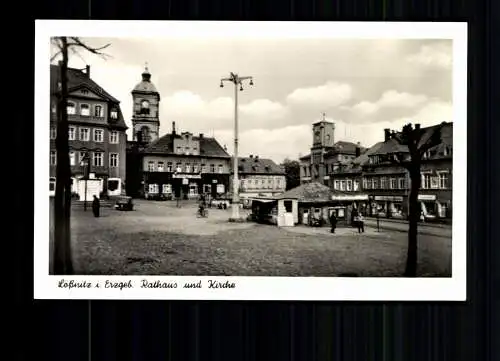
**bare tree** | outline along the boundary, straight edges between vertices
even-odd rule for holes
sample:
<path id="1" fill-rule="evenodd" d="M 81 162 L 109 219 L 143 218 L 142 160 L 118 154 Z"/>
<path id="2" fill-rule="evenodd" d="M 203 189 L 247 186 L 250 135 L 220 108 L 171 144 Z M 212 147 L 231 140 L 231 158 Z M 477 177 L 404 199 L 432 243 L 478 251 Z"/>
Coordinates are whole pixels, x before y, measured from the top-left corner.
<path id="1" fill-rule="evenodd" d="M 404 147 L 400 151 L 393 153 L 393 157 L 390 158 L 392 162 L 403 167 L 408 170 L 410 178 L 409 207 L 409 221 L 408 240 L 407 259 L 404 277 L 416 277 L 417 269 L 417 255 L 418 245 L 417 241 L 418 233 L 418 222 L 420 217 L 420 213 L 418 201 L 418 196 L 421 185 L 421 166 L 423 154 L 432 148 L 438 145 L 442 142 L 441 131 L 443 124 L 438 126 L 425 129 L 420 129 L 419 125 L 414 126 L 410 123 L 404 126 L 401 132 L 392 133 L 391 137 Z"/>
<path id="2" fill-rule="evenodd" d="M 68 96 L 68 80 L 67 76 L 68 60 L 68 51 L 78 54 L 78 50 L 83 49 L 91 53 L 106 57 L 106 54 L 101 53 L 101 50 L 107 48 L 110 44 L 97 48 L 90 47 L 77 37 L 57 37 L 52 39 L 52 43 L 58 51 L 51 57 L 51 62 L 61 55 L 62 59 L 60 66 L 60 81 L 57 85 L 57 116 L 56 155 L 57 159 L 56 166 L 56 185 L 54 201 L 54 246 L 53 253 L 54 267 L 53 271 L 55 275 L 69 274 L 73 274 L 73 266 L 71 252 L 70 221 L 71 209 L 71 172 L 69 159 L 68 124 L 67 104 Z"/>

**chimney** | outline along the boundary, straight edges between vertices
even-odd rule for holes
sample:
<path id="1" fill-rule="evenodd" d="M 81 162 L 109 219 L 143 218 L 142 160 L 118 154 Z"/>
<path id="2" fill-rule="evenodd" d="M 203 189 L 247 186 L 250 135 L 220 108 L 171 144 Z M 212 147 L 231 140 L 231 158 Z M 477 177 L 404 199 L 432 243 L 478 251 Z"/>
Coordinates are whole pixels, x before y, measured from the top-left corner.
<path id="1" fill-rule="evenodd" d="M 360 150 L 359 141 L 358 144 L 356 147 L 355 152 L 355 156 L 356 158 L 360 156 L 361 148 Z"/>
<path id="2" fill-rule="evenodd" d="M 203 133 L 199 133 L 199 138 L 202 139 L 203 139 L 204 135 Z"/>
<path id="3" fill-rule="evenodd" d="M 90 78 L 90 65 L 86 65 L 86 72 L 87 78 Z"/>
<path id="4" fill-rule="evenodd" d="M 253 155 L 251 153 L 249 157 L 252 158 L 253 158 Z"/>
<path id="5" fill-rule="evenodd" d="M 173 121 L 172 124 L 172 134 L 175 135 L 176 133 L 175 125 L 175 121 Z"/>
<path id="6" fill-rule="evenodd" d="M 415 125 L 415 130 L 419 130 L 421 125 L 418 123 L 416 124 Z"/>
<path id="7" fill-rule="evenodd" d="M 387 142 L 390 138 L 390 130 L 389 128 L 385 128 L 384 131 L 384 142 Z"/>

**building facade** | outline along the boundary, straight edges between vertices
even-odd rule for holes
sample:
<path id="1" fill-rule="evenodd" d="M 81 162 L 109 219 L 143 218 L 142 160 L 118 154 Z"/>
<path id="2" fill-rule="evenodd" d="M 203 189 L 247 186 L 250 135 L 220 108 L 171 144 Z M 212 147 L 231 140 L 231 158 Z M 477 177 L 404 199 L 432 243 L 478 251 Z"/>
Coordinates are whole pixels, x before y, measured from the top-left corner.
<path id="1" fill-rule="evenodd" d="M 395 164 L 388 159 L 396 153 L 407 153 L 392 136 L 387 128 L 384 132 L 384 144 L 368 156 L 369 160 L 363 166 L 362 188 L 370 194 L 370 214 L 391 218 L 406 218 L 408 214 L 408 199 L 411 183 L 407 170 L 401 166 Z M 442 219 L 452 219 L 452 177 L 453 123 L 443 123 L 441 130 L 441 143 L 433 148 L 429 149 L 423 156 L 421 166 L 421 186 L 418 198 L 422 214 L 427 220 Z M 436 126 L 426 128 L 422 128 L 422 132 L 430 134 L 435 131 Z"/>
<path id="2" fill-rule="evenodd" d="M 126 133 L 127 127 L 124 121 L 119 102 L 91 79 L 90 74 L 90 65 L 83 70 L 68 68 L 67 72 L 68 90 L 69 95 L 67 105 L 69 129 L 68 135 L 70 152 L 69 156 L 72 178 L 72 191 L 78 194 L 85 193 L 82 180 L 87 168 L 91 178 L 96 179 L 92 184 L 98 184 L 98 189 L 91 189 L 86 191 L 99 196 L 103 193 L 110 195 L 119 195 L 125 191 L 124 182 L 126 175 Z M 60 89 L 61 69 L 59 65 L 51 65 L 50 77 L 51 75 L 50 146 L 50 191 L 52 195 L 55 191 L 57 157 L 55 141 L 57 136 L 57 123 L 58 115 L 57 108 Z"/>
<path id="3" fill-rule="evenodd" d="M 263 196 L 269 197 L 281 194 L 286 190 L 286 179 L 284 170 L 271 159 L 260 158 L 259 156 L 250 155 L 249 157 L 239 157 L 238 162 L 239 194 L 242 199 Z M 232 180 L 230 183 L 230 190 L 232 193 Z M 233 177 L 232 166 L 231 161 L 231 177 Z"/>
<path id="4" fill-rule="evenodd" d="M 299 158 L 300 166 L 300 183 L 318 182 L 324 185 L 331 186 L 331 181 L 330 177 L 332 173 L 344 164 L 348 164 L 366 150 L 359 144 L 342 141 L 335 142 L 335 123 L 323 120 L 313 124 L 312 133 L 313 137 L 313 141 L 310 154 L 304 156 Z"/>
<path id="5" fill-rule="evenodd" d="M 141 152 L 142 156 L 141 170 L 142 178 L 142 186 L 140 192 L 146 199 L 197 199 L 201 193 L 214 198 L 221 197 L 229 191 L 230 162 L 231 158 L 214 138 L 206 137 L 202 134 L 195 136 L 189 132 L 183 132 L 179 135 L 174 128 L 172 133 L 167 134 L 154 141 L 143 148 Z"/>

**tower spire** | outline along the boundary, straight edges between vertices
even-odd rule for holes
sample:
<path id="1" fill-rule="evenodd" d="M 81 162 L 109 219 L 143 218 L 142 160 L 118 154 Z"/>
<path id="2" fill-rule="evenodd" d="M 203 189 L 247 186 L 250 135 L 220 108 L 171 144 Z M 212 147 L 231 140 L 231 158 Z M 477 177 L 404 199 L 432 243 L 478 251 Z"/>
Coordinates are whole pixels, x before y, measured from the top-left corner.
<path id="1" fill-rule="evenodd" d="M 323 119 L 321 120 L 326 121 L 326 113 L 324 112 L 322 113 Z"/>
<path id="2" fill-rule="evenodd" d="M 143 81 L 150 81 L 151 75 L 148 68 L 148 62 L 145 62 L 145 66 L 144 71 L 142 74 L 142 77 Z"/>

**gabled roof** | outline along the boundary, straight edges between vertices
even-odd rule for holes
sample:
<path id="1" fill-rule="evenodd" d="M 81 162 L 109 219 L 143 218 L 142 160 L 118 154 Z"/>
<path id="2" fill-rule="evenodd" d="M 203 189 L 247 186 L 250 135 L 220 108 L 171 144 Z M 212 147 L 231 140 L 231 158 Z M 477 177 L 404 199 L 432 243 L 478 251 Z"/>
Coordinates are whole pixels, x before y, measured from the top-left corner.
<path id="1" fill-rule="evenodd" d="M 199 155 L 201 157 L 216 157 L 229 158 L 230 156 L 218 142 L 215 138 L 208 137 L 202 136 L 204 137 L 193 136 L 192 140 L 199 141 L 200 152 Z M 174 138 L 180 138 L 181 136 L 177 134 L 175 135 L 168 133 L 154 141 L 145 147 L 142 153 L 149 154 L 180 155 L 176 154 L 172 148 Z"/>
<path id="2" fill-rule="evenodd" d="M 281 175 L 285 174 L 284 170 L 277 164 L 273 160 L 264 158 L 256 157 L 242 157 L 238 159 L 238 172 L 242 174 L 277 174 Z M 231 172 L 233 171 L 233 167 L 231 163 Z"/>
<path id="3" fill-rule="evenodd" d="M 107 92 L 95 82 L 85 73 L 81 70 L 68 67 L 67 72 L 68 93 L 82 88 L 86 88 L 101 97 L 114 104 L 118 112 L 118 119 L 113 122 L 107 121 L 111 124 L 116 127 L 127 129 L 119 103 L 121 102 Z M 50 89 L 51 95 L 55 95 L 58 91 L 61 76 L 60 71 L 60 66 L 51 64 L 50 67 Z"/>
<path id="4" fill-rule="evenodd" d="M 420 144 L 424 144 L 433 134 L 441 126 L 441 143 L 434 148 L 445 146 L 452 147 L 453 143 L 453 122 L 443 122 L 443 123 L 425 128 L 421 128 L 422 135 L 421 136 Z M 408 146 L 399 144 L 399 142 L 393 138 L 391 138 L 382 145 L 373 155 L 381 155 L 395 153 L 408 153 Z"/>
<path id="5" fill-rule="evenodd" d="M 80 87 L 85 86 L 98 95 L 103 97 L 112 102 L 120 104 L 120 101 L 115 98 L 107 92 L 90 78 L 89 78 L 87 74 L 80 70 L 68 67 L 67 75 L 68 81 L 68 93 Z M 58 84 L 60 80 L 60 69 L 59 65 L 50 65 L 51 89 L 51 93 L 54 93 L 58 91 Z"/>

